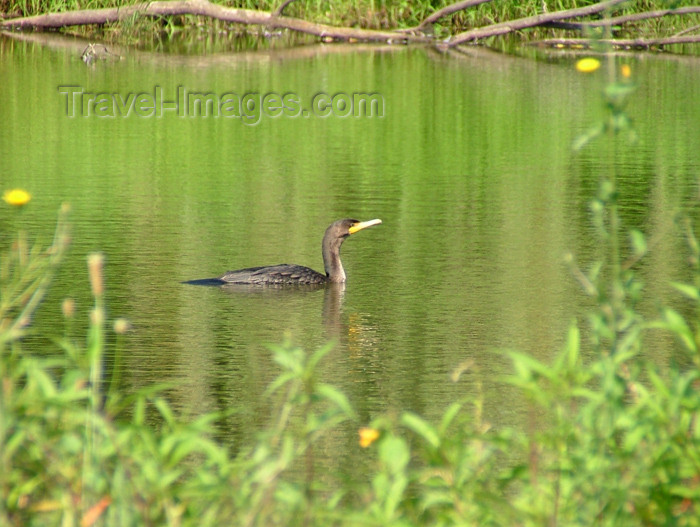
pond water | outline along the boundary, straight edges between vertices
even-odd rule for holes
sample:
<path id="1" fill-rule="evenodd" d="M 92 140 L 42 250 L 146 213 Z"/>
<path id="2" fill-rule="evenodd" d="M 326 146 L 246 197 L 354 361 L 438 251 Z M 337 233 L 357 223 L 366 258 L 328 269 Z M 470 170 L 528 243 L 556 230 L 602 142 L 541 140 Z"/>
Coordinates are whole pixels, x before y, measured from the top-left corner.
<path id="1" fill-rule="evenodd" d="M 128 317 L 134 328 L 122 344 L 124 391 L 161 381 L 174 382 L 173 402 L 188 411 L 240 408 L 221 433 L 232 438 L 267 418 L 270 403 L 261 395 L 278 371 L 266 346 L 286 340 L 311 351 L 333 340 L 336 344 L 320 368 L 320 376 L 345 391 L 365 422 L 381 411 L 412 410 L 433 418 L 457 397 L 483 395 L 485 420 L 517 425 L 526 405 L 498 380 L 510 367 L 498 349 L 519 349 L 544 360 L 560 348 L 573 318 L 586 328 L 585 313 L 592 307 L 563 260 L 571 252 L 585 269 L 601 255 L 588 209 L 602 176 L 617 177 L 624 225 L 644 230 L 650 238 L 650 254 L 637 266 L 646 285 L 642 308 L 648 316 L 676 298 L 668 283 L 688 276 L 684 240 L 673 220 L 683 211 L 696 215 L 700 166 L 700 58 L 670 55 L 620 55 L 607 59 L 600 70 L 588 76 L 575 71 L 576 55 L 542 58 L 506 55 L 476 47 L 449 54 L 422 47 L 314 45 L 289 49 L 193 55 L 116 50 L 123 58 L 86 64 L 79 57 L 86 43 L 75 39 L 29 34 L 21 38 L 0 37 L 0 188 L 25 187 L 34 197 L 20 218 L 0 214 L 0 244 L 20 223 L 36 241 L 49 242 L 61 202 L 72 204 L 72 249 L 36 324 L 62 335 L 61 299 L 75 297 L 80 321 L 86 321 L 90 303 L 85 257 L 92 251 L 105 252 L 109 317 Z M 323 270 L 319 242 L 328 223 L 346 217 L 384 222 L 350 237 L 341 253 L 348 278 L 345 288 L 236 290 L 186 285 L 183 281 L 217 276 L 229 269 L 288 262 Z M 603 118 L 601 93 L 610 70 L 616 71 L 627 63 L 639 88 L 627 106 L 639 140 L 633 144 L 624 137 L 595 141 L 579 152 L 572 151 L 573 140 Z M 654 342 L 654 361 L 673 360 L 673 341 L 659 337 Z M 467 360 L 471 368 L 454 383 L 449 375 Z M 70 329 L 78 338 L 84 325 Z"/>

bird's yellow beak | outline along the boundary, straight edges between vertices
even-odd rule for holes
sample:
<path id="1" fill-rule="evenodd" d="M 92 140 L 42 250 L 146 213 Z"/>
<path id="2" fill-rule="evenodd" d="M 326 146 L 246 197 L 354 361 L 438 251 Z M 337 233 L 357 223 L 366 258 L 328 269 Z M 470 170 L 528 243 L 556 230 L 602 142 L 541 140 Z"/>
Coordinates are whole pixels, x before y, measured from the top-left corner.
<path id="1" fill-rule="evenodd" d="M 353 234 L 368 227 L 383 223 L 381 219 L 374 219 L 368 221 L 360 222 L 356 223 L 349 228 L 349 234 Z"/>

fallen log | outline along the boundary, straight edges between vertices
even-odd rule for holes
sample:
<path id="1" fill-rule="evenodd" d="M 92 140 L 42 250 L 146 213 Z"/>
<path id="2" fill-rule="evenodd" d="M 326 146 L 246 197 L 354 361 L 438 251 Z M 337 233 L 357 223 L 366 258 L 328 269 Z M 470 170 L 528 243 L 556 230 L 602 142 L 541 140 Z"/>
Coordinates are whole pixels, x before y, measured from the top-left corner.
<path id="1" fill-rule="evenodd" d="M 90 9 L 46 14 L 5 20 L 0 22 L 0 28 L 10 29 L 15 28 L 33 28 L 52 29 L 69 26 L 95 24 L 99 25 L 123 20 L 135 16 L 149 16 L 153 17 L 183 15 L 192 15 L 203 16 L 227 22 L 286 29 L 316 36 L 326 39 L 391 42 L 395 43 L 410 42 L 427 42 L 432 39 L 423 35 L 352 28 L 338 27 L 310 22 L 299 18 L 279 16 L 269 12 L 245 9 L 228 8 L 212 3 L 207 0 L 185 0 L 163 1 L 158 0 L 117 8 Z"/>
<path id="2" fill-rule="evenodd" d="M 138 16 L 160 17 L 180 15 L 202 16 L 227 22 L 248 25 L 257 25 L 273 29 L 286 29 L 318 37 L 325 41 L 351 41 L 402 43 L 416 42 L 420 43 L 435 42 L 431 36 L 424 34 L 424 30 L 443 17 L 492 0 L 462 0 L 447 6 L 426 17 L 419 25 L 409 29 L 389 30 L 377 30 L 341 27 L 311 22 L 298 18 L 283 15 L 283 10 L 294 0 L 283 0 L 279 7 L 272 12 L 224 7 L 206 0 L 157 0 L 122 7 L 79 10 L 0 20 L 0 29 L 20 29 L 25 28 L 54 29 L 69 26 L 112 23 Z M 609 26 L 664 16 L 700 13 L 700 5 L 644 12 L 614 17 L 606 16 L 600 20 L 581 22 L 562 21 L 574 18 L 612 11 L 615 7 L 630 0 L 607 0 L 589 6 L 541 14 L 471 29 L 455 35 L 439 45 L 450 47 L 537 26 L 579 30 L 591 27 Z M 639 48 L 700 42 L 700 37 L 679 35 L 654 39 L 634 39 L 601 41 L 620 47 Z M 533 43 L 543 45 L 567 45 L 572 39 L 549 39 Z M 573 45 L 586 45 L 592 41 L 578 38 Z"/>

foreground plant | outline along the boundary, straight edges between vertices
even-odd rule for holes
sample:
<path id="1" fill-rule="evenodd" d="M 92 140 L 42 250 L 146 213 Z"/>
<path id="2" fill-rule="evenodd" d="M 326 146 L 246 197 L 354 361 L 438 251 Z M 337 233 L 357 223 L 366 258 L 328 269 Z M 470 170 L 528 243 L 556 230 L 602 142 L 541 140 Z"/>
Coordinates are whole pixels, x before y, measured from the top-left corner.
<path id="1" fill-rule="evenodd" d="M 343 393 L 316 380 L 316 365 L 331 347 L 326 347 L 311 355 L 289 346 L 274 348 L 275 359 L 284 371 L 269 388 L 269 397 L 278 396 L 278 412 L 255 444 L 233 457 L 226 447 L 214 441 L 214 426 L 223 416 L 212 412 L 190 421 L 178 417 L 167 402 L 163 386 L 153 386 L 124 397 L 116 386 L 118 371 L 105 379 L 104 352 L 108 339 L 104 296 L 103 255 L 94 253 L 88 257 L 88 276 L 94 300 L 86 342 L 82 344 L 66 338 L 55 340 L 60 347 L 39 355 L 22 348 L 23 337 L 38 331 L 30 322 L 67 247 L 67 206 L 62 211 L 53 245 L 44 251 L 38 245 L 29 251 L 25 242 L 13 244 L 2 256 L 0 315 L 0 526 L 58 525 L 86 527 L 95 524 L 120 526 L 139 525 L 267 525 L 317 515 L 311 500 L 315 475 L 311 469 L 302 479 L 283 477 L 302 461 L 313 468 L 313 446 L 326 432 L 355 415 Z M 63 312 L 68 317 L 75 316 L 71 301 L 64 301 Z M 118 318 L 114 326 L 119 333 L 128 329 L 128 323 Z"/>
<path id="2" fill-rule="evenodd" d="M 21 345 L 25 336 L 39 334 L 31 323 L 68 245 L 67 207 L 63 206 L 53 243 L 47 250 L 36 246 L 29 250 L 25 232 L 1 255 L 0 282 L 0 525 L 39 525 L 90 526 L 100 518 L 112 525 L 176 524 L 190 503 L 198 503 L 198 475 L 216 463 L 229 460 L 224 449 L 209 439 L 211 425 L 217 416 L 208 415 L 187 424 L 177 419 L 157 389 L 145 390 L 125 399 L 114 392 L 103 391 L 103 353 L 105 345 L 105 321 L 101 255 L 90 256 L 90 280 L 95 301 L 86 345 L 59 339 L 61 354 L 51 349 L 40 355 L 29 354 Z M 163 423 L 159 429 L 146 424 L 147 408 L 158 413 Z M 128 406 L 132 412 L 131 420 L 117 423 L 113 420 L 115 413 Z M 191 470 L 183 461 L 197 457 L 196 470 Z M 64 302 L 64 314 L 72 316 L 71 302 Z"/>

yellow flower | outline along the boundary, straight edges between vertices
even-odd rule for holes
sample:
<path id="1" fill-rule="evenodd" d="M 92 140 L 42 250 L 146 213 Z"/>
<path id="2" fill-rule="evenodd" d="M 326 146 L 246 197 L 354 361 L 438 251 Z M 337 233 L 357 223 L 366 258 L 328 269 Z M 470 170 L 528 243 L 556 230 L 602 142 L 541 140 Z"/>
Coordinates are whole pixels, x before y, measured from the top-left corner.
<path id="1" fill-rule="evenodd" d="M 380 433 L 377 429 L 363 427 L 359 429 L 359 433 L 360 439 L 359 443 L 362 448 L 367 448 L 375 441 L 379 438 Z"/>
<path id="2" fill-rule="evenodd" d="M 621 67 L 621 73 L 624 78 L 630 78 L 631 74 L 631 67 L 627 64 L 623 64 Z"/>
<path id="3" fill-rule="evenodd" d="M 127 319 L 123 318 L 117 318 L 113 324 L 114 332 L 121 335 L 127 333 L 131 328 L 131 324 Z"/>
<path id="4" fill-rule="evenodd" d="M 62 305 L 62 309 L 64 317 L 69 318 L 73 318 L 75 311 L 75 301 L 71 298 L 64 298 Z"/>
<path id="5" fill-rule="evenodd" d="M 579 60 L 576 64 L 576 68 L 579 72 L 588 73 L 596 71 L 601 65 L 599 60 L 595 58 L 584 58 Z"/>
<path id="6" fill-rule="evenodd" d="M 13 189 L 4 192 L 3 196 L 3 200 L 10 205 L 17 206 L 22 206 L 28 203 L 31 199 L 31 195 L 27 191 L 20 189 Z"/>

